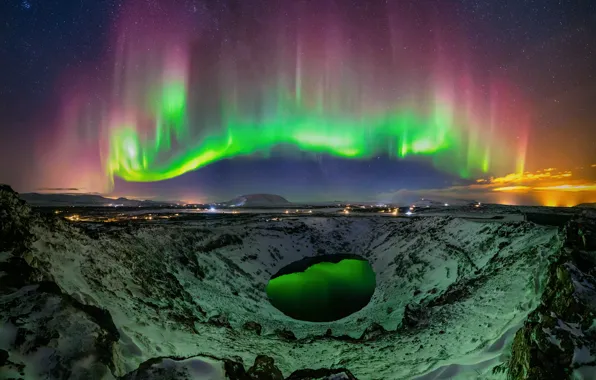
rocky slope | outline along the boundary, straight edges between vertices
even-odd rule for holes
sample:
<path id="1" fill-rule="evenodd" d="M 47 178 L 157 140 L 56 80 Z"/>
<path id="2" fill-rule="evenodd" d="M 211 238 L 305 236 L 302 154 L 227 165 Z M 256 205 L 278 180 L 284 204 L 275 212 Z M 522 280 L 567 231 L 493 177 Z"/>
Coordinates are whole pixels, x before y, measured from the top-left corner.
<path id="1" fill-rule="evenodd" d="M 527 368 L 538 368 L 532 355 L 532 337 L 530 321 L 555 307 L 552 293 L 562 282 L 553 280 L 553 271 L 564 270 L 572 280 L 584 285 L 593 272 L 574 271 L 561 253 L 570 250 L 566 230 L 520 222 L 468 221 L 450 217 L 400 218 L 293 217 L 272 220 L 258 215 L 241 215 L 197 221 L 97 225 L 71 224 L 57 218 L 37 216 L 6 186 L 0 192 L 0 375 L 30 378 L 141 379 L 164 378 L 215 379 L 380 379 L 503 378 L 507 373 L 514 378 L 533 378 Z M 324 323 L 301 322 L 287 318 L 268 303 L 264 289 L 269 277 L 282 267 L 309 255 L 356 252 L 369 260 L 377 275 L 377 289 L 368 307 L 337 322 Z M 579 308 L 567 302 L 554 311 L 572 332 Z M 583 345 L 575 356 L 585 359 Z M 572 365 L 567 373 L 583 371 Z M 513 349 L 509 346 L 517 330 Z M 585 285 L 585 295 L 593 290 Z"/>
<path id="2" fill-rule="evenodd" d="M 545 380 L 552 379 L 596 379 L 596 219 L 584 217 L 572 221 L 565 228 L 566 237 L 564 248 L 556 260 L 549 266 L 547 285 L 540 304 L 528 317 L 523 326 L 516 334 L 510 358 L 500 369 L 508 371 L 509 378 Z"/>

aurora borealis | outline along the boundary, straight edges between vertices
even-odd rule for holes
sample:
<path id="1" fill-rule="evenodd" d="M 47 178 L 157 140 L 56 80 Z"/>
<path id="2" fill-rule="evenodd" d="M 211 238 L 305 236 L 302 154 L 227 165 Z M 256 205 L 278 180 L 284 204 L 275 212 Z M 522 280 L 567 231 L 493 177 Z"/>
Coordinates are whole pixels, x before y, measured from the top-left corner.
<path id="1" fill-rule="evenodd" d="M 60 73 L 51 89 L 53 110 L 31 117 L 32 145 L 26 180 L 12 169 L 24 188 L 79 188 L 85 191 L 130 195 L 161 181 L 171 184 L 224 162 L 261 159 L 264 169 L 279 157 L 288 157 L 298 163 L 329 157 L 350 162 L 384 162 L 382 171 L 400 180 L 411 174 L 410 162 L 428 166 L 428 174 L 451 184 L 457 179 L 472 185 L 478 179 L 525 173 L 559 163 L 569 165 L 569 157 L 578 157 L 590 164 L 588 155 L 561 144 L 560 151 L 545 154 L 564 128 L 543 126 L 555 119 L 538 92 L 543 80 L 530 81 L 538 66 L 498 63 L 517 42 L 514 35 L 499 47 L 493 43 L 507 39 L 497 27 L 489 32 L 472 29 L 477 8 L 486 3 L 462 0 L 451 3 L 432 1 L 423 6 L 409 1 L 355 3 L 326 0 L 315 4 L 307 1 L 223 1 L 215 3 L 190 0 L 155 2 L 129 0 L 93 9 L 64 6 L 73 12 L 105 13 L 100 33 L 90 32 L 84 49 L 93 49 L 95 56 L 55 70 Z M 205 180 L 183 180 L 199 194 L 213 198 L 217 194 L 205 194 Z M 482 17 L 510 15 L 506 10 L 491 10 L 487 6 Z M 403 180 L 373 191 L 394 192 L 403 186 Z M 536 40 L 548 34 L 527 23 Z M 361 186 L 353 196 L 375 197 Z M 309 192 L 308 179 L 298 184 L 301 194 Z M 323 193 L 330 199 L 340 195 L 330 187 Z M 579 125 L 583 119 L 576 111 L 571 121 Z M 25 143 L 22 136 L 13 146 L 15 151 Z M 30 9 L 14 9 L 23 18 Z M 565 96 L 557 96 L 553 104 L 558 105 Z M 218 178 L 225 174 L 215 169 Z"/>
<path id="2" fill-rule="evenodd" d="M 148 182 L 169 179 L 223 159 L 256 154 L 264 155 L 280 145 L 293 146 L 304 151 L 355 159 L 387 155 L 396 159 L 426 154 L 438 169 L 455 173 L 464 178 L 491 171 L 523 171 L 529 130 L 529 115 L 520 98 L 514 103 L 511 98 L 518 96 L 504 81 L 480 78 L 467 68 L 466 55 L 457 45 L 451 52 L 442 52 L 458 38 L 444 34 L 439 24 L 427 33 L 424 45 L 411 52 L 398 45 L 393 31 L 418 35 L 416 30 L 408 31 L 401 10 L 389 8 L 386 32 L 377 36 L 370 33 L 370 24 L 353 24 L 350 16 L 332 13 L 309 17 L 309 23 L 285 16 L 272 17 L 272 23 L 254 31 L 260 40 L 241 39 L 233 44 L 224 34 L 214 43 L 191 43 L 192 37 L 182 26 L 173 32 L 147 32 L 143 25 L 130 29 L 128 19 L 117 33 L 120 49 L 116 54 L 115 87 L 121 86 L 121 91 L 107 107 L 103 123 L 93 126 L 102 132 L 104 165 L 108 179 L 117 176 L 129 181 Z M 252 65 L 237 58 L 243 54 L 256 54 L 265 50 L 271 58 Z M 366 46 L 370 41 L 383 37 L 380 48 L 393 51 L 389 56 L 376 54 Z"/>

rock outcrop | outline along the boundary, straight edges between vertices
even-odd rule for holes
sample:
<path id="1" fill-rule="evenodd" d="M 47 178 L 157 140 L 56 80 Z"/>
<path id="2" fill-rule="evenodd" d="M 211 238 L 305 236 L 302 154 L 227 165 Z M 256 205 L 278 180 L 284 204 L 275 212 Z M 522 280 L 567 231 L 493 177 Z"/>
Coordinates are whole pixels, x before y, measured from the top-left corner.
<path id="1" fill-rule="evenodd" d="M 509 378 L 516 379 L 546 380 L 553 379 L 596 379 L 596 220 L 581 218 L 571 221 L 565 228 L 566 236 L 565 245 L 559 257 L 548 268 L 548 279 L 541 303 L 528 317 L 524 325 L 516 334 L 509 360 L 505 365 Z"/>
<path id="2" fill-rule="evenodd" d="M 239 380 L 357 380 L 347 369 L 305 369 L 296 371 L 286 378 L 277 367 L 273 358 L 265 355 L 258 355 L 255 359 L 253 364 L 247 371 L 241 362 L 228 359 L 223 359 L 210 356 L 199 356 L 187 358 L 165 357 L 151 359 L 141 364 L 138 369 L 122 377 L 121 380 L 191 380 L 199 378 Z"/>
<path id="3" fill-rule="evenodd" d="M 30 232 L 34 218 L 30 208 L 7 186 L 1 186 L 0 191 L 0 331 L 2 349 L 0 355 L 0 373 L 8 378 L 36 378 L 47 377 L 55 379 L 102 379 L 113 367 L 112 352 L 113 346 L 119 339 L 119 333 L 113 322 L 109 312 L 93 305 L 87 305 L 62 292 L 59 286 L 46 274 L 35 268 L 30 253 L 33 238 Z"/>

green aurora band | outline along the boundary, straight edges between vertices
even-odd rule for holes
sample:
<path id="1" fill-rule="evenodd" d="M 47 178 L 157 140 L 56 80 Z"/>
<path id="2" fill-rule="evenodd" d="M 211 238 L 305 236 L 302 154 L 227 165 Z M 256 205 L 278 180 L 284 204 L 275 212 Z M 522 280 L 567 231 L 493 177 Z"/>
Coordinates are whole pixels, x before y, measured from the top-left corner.
<path id="1" fill-rule="evenodd" d="M 223 114 L 222 132 L 203 138 L 196 145 L 183 140 L 189 133 L 185 115 L 187 107 L 184 85 L 173 84 L 166 87 L 156 118 L 154 136 L 142 138 L 134 125 L 122 125 L 114 129 L 110 138 L 110 153 L 107 165 L 109 174 L 118 176 L 128 181 L 143 182 L 159 181 L 176 177 L 219 160 L 258 153 L 265 156 L 275 147 L 284 144 L 290 144 L 302 150 L 346 158 L 365 159 L 381 154 L 402 158 L 411 155 L 430 155 L 436 167 L 449 171 L 457 165 L 460 177 L 469 177 L 475 173 L 487 173 L 490 167 L 490 141 L 486 139 L 484 145 L 479 136 L 466 136 L 454 122 L 453 113 L 449 106 L 437 105 L 430 115 L 422 116 L 406 109 L 399 109 L 393 112 L 365 117 L 330 117 L 319 107 L 312 109 L 301 105 L 296 98 L 283 100 L 274 113 L 268 117 L 258 120 L 242 116 L 230 106 Z M 172 134 L 178 146 L 183 145 L 182 153 L 164 163 L 159 154 L 172 150 Z"/>
<path id="2" fill-rule="evenodd" d="M 150 24 L 158 15 L 140 5 L 123 12 L 112 69 L 113 83 L 86 90 L 87 99 L 77 92 L 81 105 L 76 115 L 70 117 L 71 129 L 98 130 L 102 168 L 112 184 L 115 176 L 132 182 L 150 182 L 171 179 L 221 160 L 254 155 L 264 157 L 285 148 L 349 159 L 371 159 L 382 154 L 397 159 L 421 155 L 440 170 L 465 178 L 524 171 L 530 115 L 518 92 L 500 77 L 470 68 L 468 55 L 457 50 L 457 38 L 438 31 L 426 35 L 407 24 L 406 10 L 399 6 L 392 13 L 396 18 L 382 35 L 367 25 L 355 25 L 332 14 L 310 15 L 306 25 L 296 18 L 276 24 L 275 18 L 253 30 L 258 40 L 243 34 L 234 43 L 224 35 L 197 43 L 190 23 Z M 401 33 L 419 47 L 418 53 L 398 49 L 391 30 Z M 94 92 L 106 94 L 106 103 L 92 106 L 102 117 L 86 114 L 85 103 L 94 103 Z M 99 124 L 81 125 L 81 120 L 100 120 Z"/>

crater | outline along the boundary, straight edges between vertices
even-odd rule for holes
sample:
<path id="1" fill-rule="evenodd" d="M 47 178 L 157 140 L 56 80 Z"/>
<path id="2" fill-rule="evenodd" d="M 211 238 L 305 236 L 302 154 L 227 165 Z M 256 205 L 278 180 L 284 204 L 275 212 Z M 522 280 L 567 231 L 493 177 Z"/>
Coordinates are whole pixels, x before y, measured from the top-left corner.
<path id="1" fill-rule="evenodd" d="M 266 288 L 266 292 L 270 303 L 278 310 L 290 317 L 297 320 L 315 322 L 328 322 L 340 320 L 362 309 L 368 304 L 374 293 L 376 285 L 376 278 L 374 270 L 368 261 L 360 256 L 352 254 L 333 254 L 308 257 L 295 261 L 284 267 L 272 276 Z"/>
<path id="2" fill-rule="evenodd" d="M 234 363 L 256 363 L 253 368 L 262 368 L 263 354 L 285 376 L 311 368 L 345 367 L 358 379 L 496 378 L 493 371 L 507 355 L 515 332 L 540 301 L 547 267 L 562 248 L 561 230 L 532 223 L 435 216 L 412 218 L 310 216 L 272 218 L 263 214 L 190 219 L 178 224 L 169 222 L 123 226 L 110 224 L 76 226 L 39 219 L 29 222 L 29 213 L 4 193 L 0 185 L 0 208 L 6 207 L 4 236 L 34 235 L 23 243 L 28 260 L 35 260 L 39 274 L 53 279 L 63 293 L 109 312 L 119 333 L 125 337 L 111 346 L 114 378 L 130 378 L 136 368 L 163 370 L 156 364 L 159 360 L 171 368 L 173 360 L 190 369 L 199 353 L 201 357 L 234 358 Z M 63 316 L 62 310 L 50 309 L 41 319 L 24 313 L 37 307 L 40 294 L 20 304 L 18 292 L 5 293 L 0 314 L 25 321 L 27 328 L 46 332 L 49 317 L 58 322 Z M 72 363 L 73 344 L 78 347 L 85 331 L 60 335 L 60 352 L 40 370 L 52 372 L 61 354 Z M 37 372 L 41 362 L 32 357 L 24 365 Z M 23 346 L 11 346 L 8 356 L 18 355 Z M 320 253 L 361 253 L 368 260 L 356 255 L 325 255 Z M 0 257 L 3 262 L 12 254 L 7 252 Z M 44 291 L 22 288 L 28 293 Z M 53 339 L 49 348 L 56 351 Z"/>

